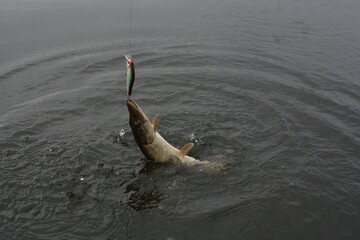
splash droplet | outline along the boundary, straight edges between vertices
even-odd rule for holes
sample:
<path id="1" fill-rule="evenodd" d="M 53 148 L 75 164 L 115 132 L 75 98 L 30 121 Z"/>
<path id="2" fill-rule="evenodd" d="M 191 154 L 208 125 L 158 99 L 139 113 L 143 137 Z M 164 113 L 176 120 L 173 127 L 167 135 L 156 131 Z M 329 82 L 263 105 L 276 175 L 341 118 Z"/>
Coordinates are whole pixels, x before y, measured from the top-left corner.
<path id="1" fill-rule="evenodd" d="M 122 139 L 125 134 L 125 130 L 123 129 L 119 132 L 119 135 Z"/>
<path id="2" fill-rule="evenodd" d="M 196 142 L 194 143 L 199 143 L 199 140 L 197 136 L 193 133 L 190 135 L 190 140 Z"/>

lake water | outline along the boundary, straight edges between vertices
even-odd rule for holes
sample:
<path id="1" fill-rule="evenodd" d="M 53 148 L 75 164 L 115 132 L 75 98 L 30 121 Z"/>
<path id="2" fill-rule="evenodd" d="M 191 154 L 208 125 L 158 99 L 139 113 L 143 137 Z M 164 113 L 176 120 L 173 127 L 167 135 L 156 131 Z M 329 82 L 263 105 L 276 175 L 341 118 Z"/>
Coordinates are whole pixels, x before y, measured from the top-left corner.
<path id="1" fill-rule="evenodd" d="M 360 239 L 360 1 L 356 0 L 251 0 L 202 0 L 198 1 L 182 0 L 133 0 L 131 50 L 129 45 L 130 1 L 60 0 L 0 0 L 0 239 L 162 239 L 166 240 L 195 239 Z M 151 115 L 159 114 L 159 132 L 177 148 L 191 141 L 196 145 L 189 155 L 221 164 L 226 168 L 217 173 L 175 164 L 154 164 L 146 161 L 134 141 L 128 122 L 124 74 L 126 53 L 130 53 L 135 61 L 136 77 L 132 98 Z"/>

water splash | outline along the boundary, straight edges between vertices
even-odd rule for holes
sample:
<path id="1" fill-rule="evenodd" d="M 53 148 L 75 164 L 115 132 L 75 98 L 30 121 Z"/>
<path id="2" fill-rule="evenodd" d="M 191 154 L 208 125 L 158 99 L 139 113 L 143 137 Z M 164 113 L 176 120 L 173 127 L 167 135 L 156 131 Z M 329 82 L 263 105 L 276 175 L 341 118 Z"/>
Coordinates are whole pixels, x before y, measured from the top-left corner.
<path id="1" fill-rule="evenodd" d="M 202 144 L 203 143 L 201 139 L 196 135 L 194 134 L 196 133 L 191 133 L 189 138 L 190 140 L 191 141 L 195 143 L 196 144 Z"/>
<path id="2" fill-rule="evenodd" d="M 124 137 L 125 133 L 126 133 L 124 129 L 121 129 L 119 133 L 119 136 L 117 138 L 118 142 L 119 142 L 124 139 Z"/>

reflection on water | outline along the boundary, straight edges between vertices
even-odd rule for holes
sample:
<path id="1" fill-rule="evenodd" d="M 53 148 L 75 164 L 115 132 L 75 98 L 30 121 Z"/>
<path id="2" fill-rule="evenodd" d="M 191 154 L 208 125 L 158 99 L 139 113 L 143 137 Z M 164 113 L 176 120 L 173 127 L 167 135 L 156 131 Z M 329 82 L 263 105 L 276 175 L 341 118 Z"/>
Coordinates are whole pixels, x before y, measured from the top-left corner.
<path id="1" fill-rule="evenodd" d="M 126 192 L 129 196 L 127 203 L 130 207 L 137 211 L 142 211 L 153 208 L 157 208 L 160 202 L 164 199 L 164 195 L 158 185 L 159 183 L 154 182 L 151 176 L 151 172 L 156 171 L 154 168 L 156 164 L 150 164 L 153 166 L 149 166 L 147 163 L 146 166 L 140 170 L 138 178 L 133 182 L 129 184 L 126 188 Z"/>

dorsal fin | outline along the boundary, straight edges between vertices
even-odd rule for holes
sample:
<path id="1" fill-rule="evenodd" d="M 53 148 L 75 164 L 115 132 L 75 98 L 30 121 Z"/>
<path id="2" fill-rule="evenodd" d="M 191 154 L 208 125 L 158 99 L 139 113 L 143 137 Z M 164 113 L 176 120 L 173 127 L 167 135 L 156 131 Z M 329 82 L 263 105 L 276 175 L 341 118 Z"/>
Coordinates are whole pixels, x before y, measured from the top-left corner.
<path id="1" fill-rule="evenodd" d="M 184 156 L 193 148 L 194 144 L 192 143 L 188 143 L 186 144 L 181 148 L 180 153 L 181 156 Z"/>
<path id="2" fill-rule="evenodd" d="M 151 119 L 148 113 L 149 112 L 145 112 L 145 114 L 148 120 L 151 122 Z"/>
<path id="3" fill-rule="evenodd" d="M 157 113 L 154 117 L 152 122 L 153 126 L 153 129 L 156 133 L 157 129 L 158 119 L 158 115 Z"/>

